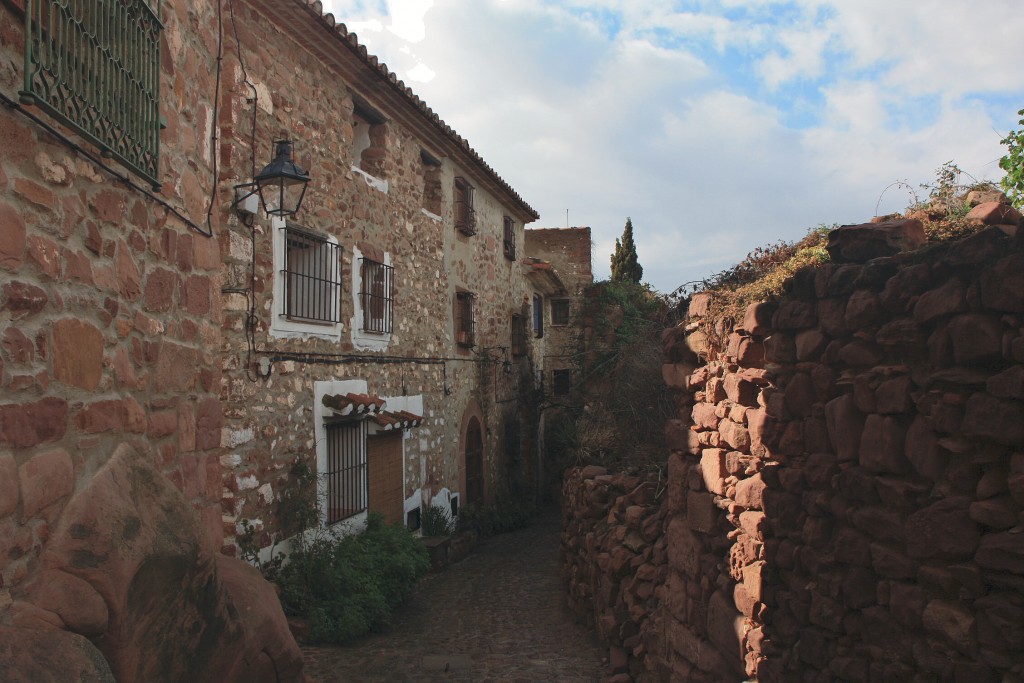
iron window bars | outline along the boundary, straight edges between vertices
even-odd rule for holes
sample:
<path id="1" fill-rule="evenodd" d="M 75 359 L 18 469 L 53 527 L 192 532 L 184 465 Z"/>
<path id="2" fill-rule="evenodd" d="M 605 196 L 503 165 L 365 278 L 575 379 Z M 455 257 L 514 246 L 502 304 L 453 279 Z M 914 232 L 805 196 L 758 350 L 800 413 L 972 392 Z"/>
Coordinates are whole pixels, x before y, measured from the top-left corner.
<path id="1" fill-rule="evenodd" d="M 455 177 L 454 207 L 454 220 L 456 228 L 466 236 L 476 235 L 476 217 L 473 205 L 473 188 L 463 177 Z"/>
<path id="2" fill-rule="evenodd" d="M 159 135 L 161 126 L 159 108 L 160 39 L 162 28 L 160 20 L 160 0 L 25 0 L 25 62 L 24 87 L 20 94 L 22 103 L 34 105 L 99 148 L 103 156 L 113 158 L 159 189 Z"/>
<path id="3" fill-rule="evenodd" d="M 366 258 L 361 258 L 361 283 L 362 289 L 360 296 L 364 331 L 389 334 L 392 330 L 393 304 L 393 267 Z"/>
<path id="4" fill-rule="evenodd" d="M 570 303 L 568 299 L 554 299 L 550 301 L 551 313 L 551 324 L 554 326 L 564 326 L 569 323 L 570 311 Z"/>
<path id="5" fill-rule="evenodd" d="M 474 296 L 471 292 L 461 291 L 456 293 L 456 342 L 459 346 L 466 347 L 471 347 L 475 345 L 474 304 L 473 306 Z"/>
<path id="6" fill-rule="evenodd" d="M 367 422 L 362 420 L 357 422 L 328 422 L 325 426 L 327 437 L 327 468 L 325 474 L 326 481 L 327 519 L 328 524 L 343 520 L 367 509 Z"/>
<path id="7" fill-rule="evenodd" d="M 504 233 L 503 246 L 504 256 L 510 260 L 515 260 L 516 256 L 515 227 L 513 219 L 509 216 L 504 216 Z"/>
<path id="8" fill-rule="evenodd" d="M 280 273 L 284 283 L 283 317 L 293 320 L 316 323 L 333 324 L 340 322 L 341 284 L 341 273 L 338 245 L 320 235 L 289 225 L 282 228 L 285 241 L 284 257 L 284 267 Z"/>

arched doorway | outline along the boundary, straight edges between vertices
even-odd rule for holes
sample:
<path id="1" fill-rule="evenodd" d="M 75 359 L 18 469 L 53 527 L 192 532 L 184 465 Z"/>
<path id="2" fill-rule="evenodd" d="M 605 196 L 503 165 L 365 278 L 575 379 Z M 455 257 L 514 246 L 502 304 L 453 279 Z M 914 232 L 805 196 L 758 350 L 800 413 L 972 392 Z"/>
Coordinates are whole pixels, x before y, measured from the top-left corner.
<path id="1" fill-rule="evenodd" d="M 465 465 L 466 499 L 464 503 L 481 504 L 484 499 L 483 454 L 483 436 L 480 421 L 476 416 L 472 416 L 468 423 L 466 433 L 464 459 Z"/>

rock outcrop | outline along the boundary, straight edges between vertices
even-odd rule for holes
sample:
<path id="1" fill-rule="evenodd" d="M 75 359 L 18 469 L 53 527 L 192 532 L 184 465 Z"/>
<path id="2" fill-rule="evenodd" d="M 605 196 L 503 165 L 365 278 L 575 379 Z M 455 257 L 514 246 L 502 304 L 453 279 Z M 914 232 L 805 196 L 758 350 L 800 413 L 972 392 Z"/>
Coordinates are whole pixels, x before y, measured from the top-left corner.
<path id="1" fill-rule="evenodd" d="M 118 681 L 302 681 L 302 660 L 273 590 L 257 571 L 237 559 L 222 556 L 177 488 L 145 459 L 126 445 L 122 445 L 69 502 L 51 532 L 41 559 L 43 570 L 10 607 L 8 618 L 18 638 L 35 642 L 33 633 L 43 630 L 68 657 L 81 650 L 81 642 L 62 637 L 64 630 L 88 638 Z M 31 668 L 50 664 L 15 656 L 0 658 L 0 671 L 6 666 L 12 679 L 45 680 L 44 670 Z"/>

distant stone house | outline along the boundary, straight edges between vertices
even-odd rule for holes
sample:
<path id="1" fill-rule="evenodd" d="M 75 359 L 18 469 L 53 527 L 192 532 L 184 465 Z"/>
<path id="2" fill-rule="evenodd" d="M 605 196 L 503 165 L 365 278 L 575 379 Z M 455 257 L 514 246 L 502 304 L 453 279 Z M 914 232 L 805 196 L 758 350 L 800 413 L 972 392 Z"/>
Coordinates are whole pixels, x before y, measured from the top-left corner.
<path id="1" fill-rule="evenodd" d="M 315 3 L 292 0 L 238 0 L 218 5 L 130 1 L 132 42 L 85 19 L 73 29 L 95 33 L 88 57 L 75 61 L 72 33 L 37 28 L 64 11 L 58 2 L 29 3 L 37 22 L 26 53 L 24 3 L 4 3 L 0 25 L 0 189 L 0 610 L 24 597 L 39 577 L 51 527 L 72 523 L 61 514 L 125 444 L 170 482 L 196 514 L 202 543 L 231 554 L 248 523 L 264 551 L 288 533 L 278 517 L 281 495 L 298 484 L 297 463 L 316 473 L 321 522 L 360 524 L 369 510 L 415 528 L 422 505 L 434 504 L 455 512 L 467 504 L 484 504 L 500 493 L 533 494 L 542 468 L 538 404 L 546 383 L 548 299 L 568 292 L 553 265 L 538 268 L 523 233 L 538 214 L 460 137 Z M 290 139 L 295 161 L 310 178 L 298 215 L 270 219 L 251 184 L 282 138 Z M 117 78 L 93 78 L 101 67 Z"/>

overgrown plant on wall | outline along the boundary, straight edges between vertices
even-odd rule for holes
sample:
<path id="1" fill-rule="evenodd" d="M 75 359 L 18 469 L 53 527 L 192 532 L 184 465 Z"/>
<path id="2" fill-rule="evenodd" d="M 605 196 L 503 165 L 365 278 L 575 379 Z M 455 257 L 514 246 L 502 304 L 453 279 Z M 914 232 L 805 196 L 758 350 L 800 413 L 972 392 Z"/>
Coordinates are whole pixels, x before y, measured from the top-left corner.
<path id="1" fill-rule="evenodd" d="M 1008 147 L 1008 153 L 1000 159 L 999 166 L 1007 173 L 1001 180 L 1001 187 L 1014 207 L 1019 209 L 1024 208 L 1024 108 L 1016 112 L 1022 117 L 1018 122 L 1021 128 L 1010 132 L 1001 142 Z"/>
<path id="2" fill-rule="evenodd" d="M 646 286 L 629 281 L 596 282 L 587 292 L 580 322 L 584 330 L 575 353 L 576 373 L 581 388 L 580 404 L 564 414 L 552 431 L 552 449 L 564 466 L 593 463 L 619 468 L 640 467 L 659 467 L 663 462 L 662 424 L 673 409 L 665 396 L 661 374 L 660 337 L 669 310 L 665 300 Z"/>

